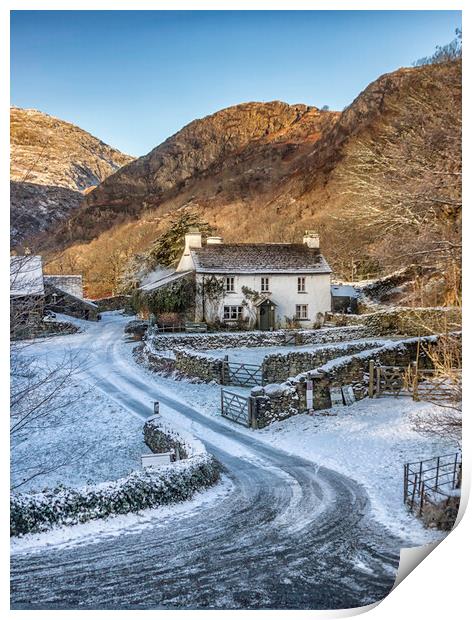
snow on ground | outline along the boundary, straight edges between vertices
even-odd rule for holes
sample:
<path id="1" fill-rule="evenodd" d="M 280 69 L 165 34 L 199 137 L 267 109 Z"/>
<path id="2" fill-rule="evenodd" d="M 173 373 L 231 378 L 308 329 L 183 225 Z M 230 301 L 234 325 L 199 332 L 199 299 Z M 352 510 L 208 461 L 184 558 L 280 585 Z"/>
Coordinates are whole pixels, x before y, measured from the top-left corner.
<path id="1" fill-rule="evenodd" d="M 75 371 L 58 403 L 69 403 L 65 407 L 61 406 L 51 419 L 37 424 L 34 432 L 30 430 L 18 439 L 12 438 L 11 453 L 11 484 L 15 491 L 38 491 L 60 485 L 79 486 L 91 482 L 101 482 L 122 477 L 141 466 L 141 454 L 150 453 L 143 440 L 143 421 L 132 415 L 86 381 Z M 69 363 L 69 354 L 76 365 L 83 367 L 91 362 L 86 350 L 77 357 L 69 351 L 69 346 L 88 337 L 87 331 L 91 334 L 101 329 L 100 323 L 90 322 L 65 315 L 57 314 L 57 320 L 70 322 L 80 328 L 81 333 L 27 342 L 21 350 L 24 355 L 33 356 L 41 367 L 55 368 Z M 20 482 L 37 470 L 52 468 L 17 488 Z M 127 321 L 130 317 L 121 317 L 119 312 L 106 313 L 109 319 Z"/>
<path id="2" fill-rule="evenodd" d="M 457 451 L 457 443 L 447 439 L 419 434 L 415 428 L 418 421 L 433 414 L 441 413 L 440 407 L 427 402 L 415 402 L 409 398 L 390 398 L 364 399 L 349 407 L 339 407 L 328 410 L 329 417 L 317 414 L 313 416 L 301 415 L 273 424 L 258 432 L 263 441 L 349 476 L 362 484 L 366 489 L 371 500 L 374 513 L 378 520 L 404 539 L 414 536 L 424 538 L 424 542 L 438 537 L 438 532 L 427 532 L 418 519 L 408 514 L 403 503 L 403 464 L 409 462 Z"/>
<path id="3" fill-rule="evenodd" d="M 237 349 L 232 348 L 212 349 L 201 353 L 221 358 L 228 356 L 230 362 L 235 362 L 251 364 L 261 364 L 264 358 L 269 355 L 278 354 L 284 355 L 293 352 L 311 352 L 328 347 L 334 347 L 339 348 L 341 356 L 343 348 L 350 345 L 368 341 L 368 338 L 363 340 L 356 340 L 340 343 L 326 343 L 314 345 L 301 345 L 296 346 L 288 345 L 276 347 L 242 347 Z"/>
<path id="4" fill-rule="evenodd" d="M 179 401 L 190 405 L 203 414 L 218 419 L 224 427 L 252 436 L 286 451 L 303 457 L 317 465 L 322 465 L 340 472 L 364 485 L 371 499 L 373 510 L 378 519 L 404 539 L 427 542 L 438 538 L 438 533 L 426 530 L 416 518 L 408 515 L 403 503 L 403 463 L 455 451 L 458 447 L 452 442 L 420 435 L 415 429 L 415 419 L 439 411 L 438 407 L 424 402 L 416 403 L 408 398 L 364 399 L 351 406 L 328 410 L 329 417 L 318 413 L 313 417 L 301 415 L 273 424 L 261 431 L 255 431 L 238 426 L 220 417 L 220 386 L 216 384 L 195 383 L 161 376 L 146 369 L 134 361 L 132 350 L 135 345 L 123 337 L 117 344 L 123 367 L 131 366 L 133 372 L 160 391 Z M 100 480 L 116 478 L 139 466 L 139 456 L 145 450 L 142 441 L 142 421 L 121 408 L 101 393 L 92 390 L 77 407 L 71 432 L 64 431 L 50 437 L 50 449 L 60 445 L 74 447 L 78 438 L 89 445 L 96 442 L 79 469 L 74 465 L 68 472 L 61 472 L 61 481 L 70 484 L 81 484 L 91 479 Z M 207 433 L 207 439 L 234 453 L 246 453 L 247 449 L 238 450 L 237 437 L 234 442 L 213 431 Z M 82 322 L 89 334 L 77 334 L 55 338 L 55 342 L 67 339 L 91 338 L 100 325 Z M 170 422 L 177 420 L 192 433 L 192 424 L 175 412 L 162 407 L 163 416 Z M 104 319 L 125 324 L 129 318 L 115 313 L 105 313 Z M 37 437 L 33 444 L 35 450 L 44 449 L 45 438 Z M 247 394 L 249 390 L 230 386 L 229 391 Z M 245 355 L 249 349 L 238 349 L 238 354 Z M 140 394 L 131 392 L 130 396 L 137 398 Z M 42 346 L 47 348 L 54 346 L 49 343 Z"/>
<path id="5" fill-rule="evenodd" d="M 313 416 L 299 415 L 280 422 L 274 423 L 262 430 L 253 432 L 220 417 L 220 385 L 196 383 L 184 380 L 176 381 L 144 369 L 140 366 L 138 372 L 150 377 L 159 389 L 192 406 L 203 414 L 218 418 L 226 426 L 232 427 L 239 432 L 248 433 L 283 450 L 344 474 L 362 484 L 368 492 L 376 518 L 404 540 L 427 543 L 441 536 L 437 531 L 425 529 L 420 521 L 408 513 L 403 503 L 403 464 L 455 451 L 459 448 L 453 440 L 419 434 L 416 429 L 417 421 L 432 414 L 438 415 L 445 410 L 433 404 L 424 402 L 415 402 L 409 397 L 369 399 L 364 399 L 349 407 L 340 407 L 317 413 Z M 249 390 L 228 385 L 227 390 L 247 395 Z M 122 348 L 123 356 L 132 359 L 130 349 Z"/>
<path id="6" fill-rule="evenodd" d="M 285 345 L 281 346 L 226 348 L 202 350 L 196 350 L 195 354 L 211 357 L 223 358 L 228 355 L 228 361 L 233 362 L 259 365 L 269 355 L 279 354 L 284 355 L 294 352 L 313 352 L 319 349 L 336 347 L 340 352 L 341 357 L 343 349 L 352 345 L 371 341 L 376 345 L 380 342 L 386 344 L 391 342 L 391 339 L 367 338 L 365 339 L 348 341 L 339 343 L 324 343 L 313 345 Z M 175 359 L 175 356 L 172 350 L 157 350 L 152 347 L 152 341 L 146 344 L 154 355 Z"/>
<path id="7" fill-rule="evenodd" d="M 61 415 L 61 422 L 28 434 L 27 440 L 17 445 L 12 440 L 11 461 L 11 483 L 14 488 L 28 473 L 24 468 L 43 463 L 48 467 L 65 463 L 59 469 L 47 472 L 38 476 L 15 490 L 20 491 L 39 491 L 47 487 L 52 488 L 61 484 L 68 486 L 78 486 L 91 482 L 100 482 L 120 478 L 141 466 L 141 454 L 150 452 L 143 440 L 143 421 L 131 415 L 89 384 L 75 378 L 70 385 L 67 398 L 73 402 Z"/>

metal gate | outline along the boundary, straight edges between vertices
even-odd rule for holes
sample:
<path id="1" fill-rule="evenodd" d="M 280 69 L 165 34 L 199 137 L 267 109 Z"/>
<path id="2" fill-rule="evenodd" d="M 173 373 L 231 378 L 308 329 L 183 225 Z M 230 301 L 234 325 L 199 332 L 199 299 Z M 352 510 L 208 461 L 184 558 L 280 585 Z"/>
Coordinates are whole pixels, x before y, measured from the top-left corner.
<path id="1" fill-rule="evenodd" d="M 262 368 L 260 365 L 239 363 L 235 362 L 229 362 L 225 360 L 224 365 L 224 383 L 227 385 L 232 385 L 246 387 L 250 387 L 262 385 Z"/>
<path id="2" fill-rule="evenodd" d="M 236 393 L 221 389 L 221 415 L 224 417 L 244 426 L 249 427 L 251 424 L 251 399 Z"/>

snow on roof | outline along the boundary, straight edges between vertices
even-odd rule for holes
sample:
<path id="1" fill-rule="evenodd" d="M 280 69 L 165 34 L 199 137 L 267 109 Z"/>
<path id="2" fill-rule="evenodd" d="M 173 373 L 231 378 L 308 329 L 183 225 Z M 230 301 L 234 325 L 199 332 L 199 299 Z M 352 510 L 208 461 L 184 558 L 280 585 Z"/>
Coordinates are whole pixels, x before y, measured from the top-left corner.
<path id="1" fill-rule="evenodd" d="M 278 243 L 236 243 L 232 244 L 215 244 L 207 245 L 201 248 L 191 248 L 190 251 L 197 273 L 331 273 L 331 269 L 323 256 L 317 248 L 310 248 L 304 244 Z"/>
<path id="2" fill-rule="evenodd" d="M 70 292 L 66 291 L 58 286 L 49 282 L 46 282 L 46 288 L 50 294 L 51 290 L 53 295 L 57 290 L 61 294 L 71 298 L 75 301 L 80 302 L 80 303 L 94 308 L 98 308 L 98 305 L 92 301 L 77 296 Z"/>
<path id="3" fill-rule="evenodd" d="M 354 286 L 345 284 L 331 284 L 331 294 L 335 297 L 358 297 L 358 292 Z"/>
<path id="4" fill-rule="evenodd" d="M 27 255 L 29 256 L 10 256 L 10 297 L 16 297 L 34 295 L 44 295 L 44 288 L 42 262 L 42 256 Z"/>
<path id="5" fill-rule="evenodd" d="M 177 280 L 191 273 L 190 271 L 186 271 L 182 272 L 174 272 L 159 279 L 141 286 L 140 289 L 141 291 L 150 292 Z"/>

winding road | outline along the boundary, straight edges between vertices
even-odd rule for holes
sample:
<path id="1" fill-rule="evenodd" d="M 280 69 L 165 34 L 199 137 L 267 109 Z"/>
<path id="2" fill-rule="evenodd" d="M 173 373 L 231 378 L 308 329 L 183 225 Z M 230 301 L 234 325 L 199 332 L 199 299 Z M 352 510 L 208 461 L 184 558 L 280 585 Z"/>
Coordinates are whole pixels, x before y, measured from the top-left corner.
<path id="1" fill-rule="evenodd" d="M 87 379 L 131 412 L 146 418 L 149 414 L 149 403 L 157 399 L 165 409 L 192 420 L 192 431 L 220 461 L 231 484 L 229 492 L 211 502 L 204 502 L 190 511 L 181 510 L 172 518 L 156 518 L 152 526 L 140 531 L 123 532 L 118 536 L 101 536 L 95 542 L 64 548 L 44 548 L 34 553 L 13 555 L 11 565 L 11 604 L 14 609 L 47 608 L 83 609 L 333 609 L 358 607 L 378 601 L 388 594 L 395 579 L 401 543 L 372 518 L 368 496 L 354 480 L 258 441 L 256 432 L 240 431 L 228 423 L 202 414 L 164 390 L 123 355 L 123 318 L 106 314 L 103 321 L 90 327 L 85 333 L 55 339 L 56 350 L 66 346 L 88 352 Z"/>

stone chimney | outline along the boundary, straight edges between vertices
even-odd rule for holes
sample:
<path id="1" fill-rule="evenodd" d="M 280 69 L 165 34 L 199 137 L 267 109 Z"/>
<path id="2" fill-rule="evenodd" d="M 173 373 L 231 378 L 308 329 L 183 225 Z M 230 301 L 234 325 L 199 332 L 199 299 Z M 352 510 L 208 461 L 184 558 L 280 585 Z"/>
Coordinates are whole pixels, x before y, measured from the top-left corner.
<path id="1" fill-rule="evenodd" d="M 222 237 L 218 236 L 209 236 L 206 241 L 207 245 L 214 245 L 221 244 L 224 242 L 223 241 Z"/>
<path id="2" fill-rule="evenodd" d="M 182 256 L 176 270 L 177 272 L 188 271 L 194 269 L 193 261 L 190 254 L 190 249 L 201 248 L 202 246 L 202 237 L 201 232 L 197 230 L 193 230 L 185 234 L 185 248 Z"/>
<path id="3" fill-rule="evenodd" d="M 185 247 L 184 254 L 189 255 L 191 248 L 202 248 L 202 237 L 201 232 L 197 230 L 189 231 L 185 236 Z"/>
<path id="4" fill-rule="evenodd" d="M 320 247 L 320 239 L 319 234 L 313 231 L 305 231 L 305 233 L 303 237 L 303 244 L 307 245 L 308 248 L 315 249 L 319 249 Z"/>

